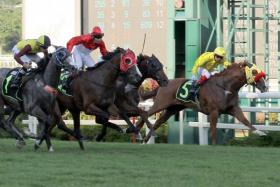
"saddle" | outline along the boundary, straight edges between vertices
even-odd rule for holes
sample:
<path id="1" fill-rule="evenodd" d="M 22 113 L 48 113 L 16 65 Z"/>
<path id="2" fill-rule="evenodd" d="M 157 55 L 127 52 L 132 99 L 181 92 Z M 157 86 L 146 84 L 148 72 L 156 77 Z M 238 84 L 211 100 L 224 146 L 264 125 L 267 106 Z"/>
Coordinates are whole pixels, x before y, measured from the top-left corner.
<path id="1" fill-rule="evenodd" d="M 199 93 L 199 87 L 196 87 L 195 89 L 195 93 L 190 93 L 190 90 L 195 88 L 192 87 L 192 81 L 188 80 L 187 80 L 179 86 L 176 93 L 176 99 L 177 99 L 184 102 L 191 102 L 195 104 L 199 104 L 198 103 L 198 98 L 200 96 L 196 93 Z M 192 100 L 191 97 L 194 97 Z M 192 94 L 194 95 L 191 95 Z M 194 102 L 195 100 L 195 103 Z"/>
<path id="2" fill-rule="evenodd" d="M 73 80 L 72 73 L 66 70 L 62 70 L 61 73 L 58 86 L 58 91 L 64 95 L 69 96 L 73 96 L 73 92 L 71 88 L 71 85 Z"/>
<path id="3" fill-rule="evenodd" d="M 17 86 L 11 86 L 16 80 L 18 78 L 18 74 L 20 73 L 21 68 L 14 68 L 8 72 L 2 84 L 2 91 L 3 95 L 11 99 L 17 100 L 18 101 L 22 101 L 22 95 L 21 97 L 22 89 L 23 85 L 28 81 L 34 77 L 36 73 L 35 74 L 36 70 L 34 71 L 31 70 L 31 71 L 25 73 L 21 79 L 20 77 L 20 79 Z"/>

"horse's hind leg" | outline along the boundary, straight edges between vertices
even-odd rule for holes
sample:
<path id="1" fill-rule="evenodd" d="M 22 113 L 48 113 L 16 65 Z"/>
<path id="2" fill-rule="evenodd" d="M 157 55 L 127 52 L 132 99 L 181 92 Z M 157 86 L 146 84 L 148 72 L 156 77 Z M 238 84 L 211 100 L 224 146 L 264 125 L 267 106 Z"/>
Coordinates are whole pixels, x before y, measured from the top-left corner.
<path id="1" fill-rule="evenodd" d="M 12 132 L 16 138 L 17 139 L 16 146 L 18 148 L 22 148 L 25 144 L 23 137 L 23 136 L 14 125 L 15 120 L 17 116 L 22 112 L 14 110 L 12 110 L 7 120 L 8 127 Z"/>

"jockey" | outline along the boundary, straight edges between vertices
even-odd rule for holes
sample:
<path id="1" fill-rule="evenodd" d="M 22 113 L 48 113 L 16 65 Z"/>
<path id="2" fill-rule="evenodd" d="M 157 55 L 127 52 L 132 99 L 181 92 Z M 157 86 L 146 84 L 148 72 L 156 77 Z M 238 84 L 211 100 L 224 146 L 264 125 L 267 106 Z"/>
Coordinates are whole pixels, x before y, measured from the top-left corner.
<path id="1" fill-rule="evenodd" d="M 221 65 L 225 68 L 232 64 L 226 60 L 226 52 L 224 48 L 222 47 L 218 47 L 213 51 L 215 52 L 206 52 L 199 56 L 195 62 L 193 67 L 192 70 L 192 84 L 190 88 L 189 94 L 189 98 L 190 100 L 195 102 L 195 96 L 197 88 L 210 78 L 210 76 L 216 73 L 215 71 L 214 71 L 217 66 Z M 199 78 L 197 82 L 196 74 L 198 74 Z"/>
<path id="2" fill-rule="evenodd" d="M 51 41 L 49 37 L 45 35 L 41 35 L 38 39 L 28 39 L 19 41 L 13 48 L 12 50 L 14 57 L 14 58 L 17 62 L 23 66 L 18 72 L 14 80 L 11 85 L 11 87 L 18 87 L 22 77 L 31 66 L 32 60 L 36 63 L 40 62 L 41 58 L 36 54 L 39 52 L 43 52 L 46 56 L 48 52 L 47 48 L 51 45 Z"/>
<path id="3" fill-rule="evenodd" d="M 96 49 L 99 48 L 102 55 L 103 56 L 105 56 L 108 52 L 106 48 L 105 44 L 101 37 L 105 36 L 100 27 L 97 26 L 93 27 L 92 32 L 88 34 L 74 37 L 69 40 L 67 44 L 67 50 L 72 53 L 72 58 L 73 58 L 72 62 L 74 66 L 78 69 L 82 69 L 84 65 L 88 67 L 88 68 L 91 67 L 95 66 L 96 62 L 94 61 L 90 55 L 91 52 Z"/>

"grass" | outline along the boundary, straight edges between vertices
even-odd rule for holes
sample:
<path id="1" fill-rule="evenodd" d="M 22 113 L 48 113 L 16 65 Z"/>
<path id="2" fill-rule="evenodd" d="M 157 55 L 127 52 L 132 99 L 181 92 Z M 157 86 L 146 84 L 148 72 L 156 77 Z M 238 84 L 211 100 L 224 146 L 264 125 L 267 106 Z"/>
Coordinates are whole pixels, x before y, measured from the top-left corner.
<path id="1" fill-rule="evenodd" d="M 205 186 L 209 187 L 213 186 L 217 187 L 236 186 L 279 186 L 280 180 L 279 172 L 280 164 L 280 148 L 275 148 L 240 147 L 224 146 L 206 146 L 165 144 L 147 145 L 120 143 L 102 143 L 86 142 L 86 151 L 80 151 L 76 142 L 56 141 L 52 141 L 56 152 L 50 153 L 47 152 L 45 146 L 35 153 L 32 148 L 33 146 L 33 141 L 27 141 L 27 145 L 20 151 L 15 148 L 13 139 L 1 139 L 0 148 L 0 186 L 7 186 L 11 187 L 22 186 L 34 187 L 49 186 L 55 186 L 64 187 L 77 186 L 81 187 L 88 186 L 117 186 L 121 187 L 130 186 Z"/>

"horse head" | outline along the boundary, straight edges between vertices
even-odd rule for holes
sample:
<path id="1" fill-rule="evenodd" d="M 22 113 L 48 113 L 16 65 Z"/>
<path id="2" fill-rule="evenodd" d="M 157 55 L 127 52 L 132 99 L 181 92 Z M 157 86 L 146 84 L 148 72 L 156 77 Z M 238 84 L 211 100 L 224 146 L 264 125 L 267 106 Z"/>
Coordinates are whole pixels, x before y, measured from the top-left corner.
<path id="1" fill-rule="evenodd" d="M 58 68 L 62 68 L 67 70 L 71 72 L 75 71 L 77 69 L 72 65 L 71 64 L 72 60 L 71 56 L 71 52 L 70 54 L 65 47 L 56 47 L 55 51 L 52 53 L 51 58 L 51 62 L 53 62 L 57 67 Z"/>
<path id="2" fill-rule="evenodd" d="M 163 87 L 167 86 L 168 83 L 168 79 L 163 69 L 163 65 L 162 64 L 159 60 L 153 53 L 151 57 L 141 54 L 137 57 L 137 60 L 138 66 L 143 76 L 143 78 L 151 78 L 157 81 L 159 85 Z"/>
<path id="3" fill-rule="evenodd" d="M 116 65 L 120 72 L 125 75 L 126 78 L 128 83 L 133 84 L 135 84 L 141 81 L 142 75 L 138 68 L 136 59 L 135 55 L 133 51 L 129 49 L 125 50 L 123 48 L 117 47 L 113 52 L 109 52 L 106 56 L 103 57 L 103 59 L 108 61 Z"/>
<path id="4" fill-rule="evenodd" d="M 257 67 L 257 65 L 246 62 L 242 62 L 244 63 L 240 63 L 240 68 L 241 66 L 243 70 L 244 69 L 246 77 L 247 84 L 255 87 L 261 91 L 261 92 L 265 92 L 269 89 L 268 88 L 266 85 L 266 80 L 265 82 L 266 74 Z"/>

